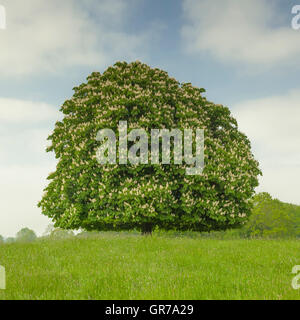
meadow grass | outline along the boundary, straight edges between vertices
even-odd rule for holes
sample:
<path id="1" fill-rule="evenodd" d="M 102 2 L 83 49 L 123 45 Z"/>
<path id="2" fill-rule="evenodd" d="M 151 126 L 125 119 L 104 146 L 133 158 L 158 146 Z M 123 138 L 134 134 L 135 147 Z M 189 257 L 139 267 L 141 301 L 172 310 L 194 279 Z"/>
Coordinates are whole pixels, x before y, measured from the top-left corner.
<path id="1" fill-rule="evenodd" d="M 138 299 L 300 299 L 300 290 L 292 289 L 291 282 L 294 276 L 291 272 L 293 266 L 300 263 L 300 240 L 248 240 L 244 239 L 224 240 L 155 235 L 151 237 L 118 233 L 101 233 L 87 237 L 76 237 L 64 240 L 40 240 L 33 243 L 15 243 L 0 246 L 0 264 L 6 267 L 7 283 L 7 290 L 0 290 L 0 299 Z"/>

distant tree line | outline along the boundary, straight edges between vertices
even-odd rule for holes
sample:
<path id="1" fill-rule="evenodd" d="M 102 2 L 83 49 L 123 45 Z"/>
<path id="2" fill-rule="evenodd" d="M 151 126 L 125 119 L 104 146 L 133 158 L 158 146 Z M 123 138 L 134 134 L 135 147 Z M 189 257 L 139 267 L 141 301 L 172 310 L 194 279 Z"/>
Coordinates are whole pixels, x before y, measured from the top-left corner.
<path id="1" fill-rule="evenodd" d="M 264 192 L 258 194 L 253 197 L 253 206 L 252 213 L 246 225 L 239 231 L 250 237 L 300 237 L 300 206 L 282 202 L 277 199 L 273 199 L 270 194 Z"/>
<path id="2" fill-rule="evenodd" d="M 17 242 L 32 242 L 36 240 L 37 238 L 37 237 L 36 233 L 32 230 L 28 228 L 22 228 L 16 235 L 16 237 L 9 237 L 5 239 L 4 237 L 0 235 L 0 244 L 7 243 L 7 244 Z"/>
<path id="3" fill-rule="evenodd" d="M 18 242 L 33 242 L 38 239 L 37 235 L 34 231 L 28 228 L 22 228 L 16 235 L 16 237 L 9 237 L 5 239 L 4 237 L 0 235 L 0 245 L 6 243 L 6 244 Z M 55 228 L 51 223 L 47 228 L 43 236 L 39 238 L 40 239 L 44 238 L 57 239 L 63 239 L 68 238 L 74 236 L 74 232 L 69 230 L 64 230 L 60 228 Z"/>

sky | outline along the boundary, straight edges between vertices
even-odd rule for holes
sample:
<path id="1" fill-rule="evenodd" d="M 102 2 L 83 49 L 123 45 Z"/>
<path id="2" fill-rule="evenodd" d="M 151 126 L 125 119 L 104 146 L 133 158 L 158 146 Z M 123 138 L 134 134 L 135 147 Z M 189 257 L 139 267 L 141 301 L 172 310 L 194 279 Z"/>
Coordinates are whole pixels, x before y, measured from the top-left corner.
<path id="1" fill-rule="evenodd" d="M 263 173 L 257 192 L 265 191 L 284 202 L 300 204 L 300 29 L 292 28 L 291 20 L 297 18 L 292 9 L 300 0 L 121 0 L 50 0 L 0 0 L 6 12 L 6 29 L 0 29 L 0 234 L 6 237 L 13 236 L 23 227 L 30 227 L 40 236 L 51 222 L 36 206 L 47 183 L 46 176 L 56 168 L 55 155 L 45 152 L 47 137 L 54 128 L 54 123 L 62 117 L 58 108 L 73 95 L 72 88 L 86 81 L 86 77 L 93 71 L 102 72 L 117 61 L 139 61 L 164 70 L 181 82 L 190 82 L 194 85 L 206 89 L 206 96 L 208 100 L 228 106 L 238 122 L 240 128 L 250 139 L 254 156 L 259 162 Z"/>

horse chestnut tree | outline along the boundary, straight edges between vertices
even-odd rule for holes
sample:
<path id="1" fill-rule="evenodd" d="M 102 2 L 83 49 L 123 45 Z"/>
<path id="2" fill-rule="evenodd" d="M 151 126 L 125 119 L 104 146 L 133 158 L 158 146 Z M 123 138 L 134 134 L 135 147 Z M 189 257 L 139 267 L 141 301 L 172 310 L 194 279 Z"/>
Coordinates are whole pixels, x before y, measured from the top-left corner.
<path id="1" fill-rule="evenodd" d="M 259 167 L 251 152 L 251 146 L 247 136 L 238 130 L 237 122 L 232 116 L 228 108 L 208 101 L 203 95 L 204 89 L 195 87 L 188 83 L 179 83 L 166 72 L 137 61 L 132 63 L 118 62 L 101 74 L 97 72 L 92 73 L 83 84 L 74 88 L 74 94 L 72 98 L 64 102 L 60 110 L 64 116 L 62 121 L 56 122 L 53 133 L 47 138 L 52 142 L 47 151 L 54 151 L 58 160 L 56 171 L 48 176 L 49 183 L 39 204 L 43 214 L 51 218 L 56 227 L 67 229 L 104 230 L 125 230 L 136 229 L 149 234 L 154 228 L 180 230 L 202 231 L 223 230 L 240 226 L 246 222 L 251 210 L 251 198 L 258 183 Z M 120 120 L 128 122 L 128 132 L 135 128 L 142 128 L 150 135 L 151 129 L 203 129 L 205 137 L 204 148 L 204 159 L 205 165 L 201 175 L 186 175 L 187 164 L 150 164 L 119 164 L 98 164 L 96 153 L 101 143 L 96 137 L 99 130 L 108 128 L 117 133 Z"/>

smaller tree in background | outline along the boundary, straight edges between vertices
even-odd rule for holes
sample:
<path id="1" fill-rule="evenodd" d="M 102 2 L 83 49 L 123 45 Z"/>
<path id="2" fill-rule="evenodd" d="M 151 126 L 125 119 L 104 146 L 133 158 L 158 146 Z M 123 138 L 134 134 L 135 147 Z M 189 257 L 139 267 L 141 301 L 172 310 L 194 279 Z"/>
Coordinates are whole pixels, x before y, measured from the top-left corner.
<path id="1" fill-rule="evenodd" d="M 46 229 L 43 235 L 43 236 L 56 240 L 60 239 L 64 239 L 69 238 L 74 236 L 74 232 L 70 230 L 66 230 L 61 228 L 55 228 L 53 224 L 49 224 Z"/>
<path id="2" fill-rule="evenodd" d="M 70 230 L 66 230 L 61 228 L 56 228 L 54 229 L 53 229 L 49 236 L 52 239 L 58 240 L 61 239 L 66 239 L 74 236 L 74 235 L 73 231 Z"/>
<path id="3" fill-rule="evenodd" d="M 0 244 L 3 244 L 4 243 L 4 239 L 2 235 L 0 235 Z"/>
<path id="4" fill-rule="evenodd" d="M 6 244 L 10 244 L 15 242 L 16 241 L 15 238 L 11 237 L 8 237 L 5 241 Z"/>
<path id="5" fill-rule="evenodd" d="M 299 231 L 299 227 L 297 227 L 300 217 L 300 207 L 298 206 L 282 202 L 277 199 L 272 199 L 271 195 L 265 192 L 257 194 L 253 198 L 253 210 L 249 220 L 244 229 L 245 233 L 249 236 L 270 237 L 290 237 L 297 236 Z"/>
<path id="6" fill-rule="evenodd" d="M 16 235 L 16 240 L 22 242 L 31 242 L 35 241 L 37 237 L 34 231 L 28 228 L 22 228 Z"/>
<path id="7" fill-rule="evenodd" d="M 53 224 L 49 224 L 46 229 L 44 233 L 43 232 L 43 236 L 48 237 L 46 236 L 50 236 L 52 232 L 55 228 Z"/>

